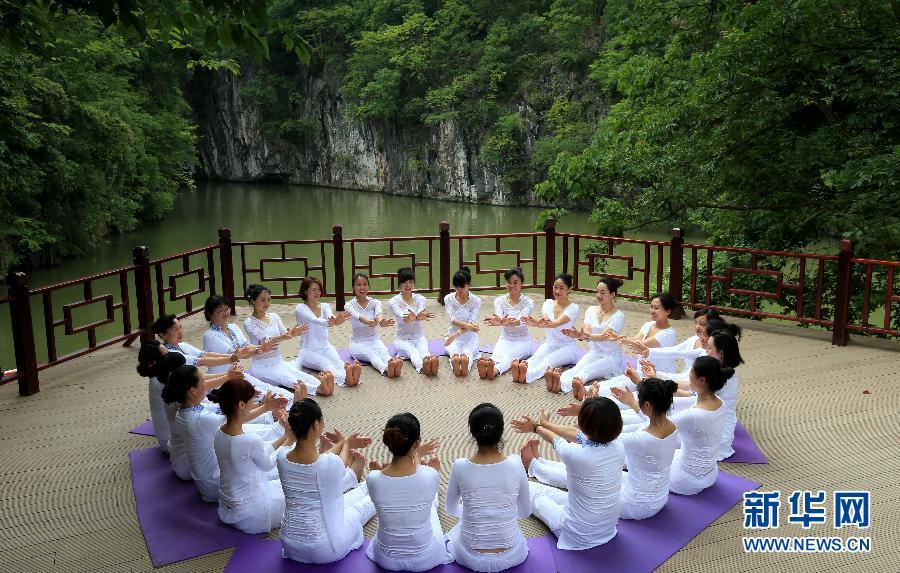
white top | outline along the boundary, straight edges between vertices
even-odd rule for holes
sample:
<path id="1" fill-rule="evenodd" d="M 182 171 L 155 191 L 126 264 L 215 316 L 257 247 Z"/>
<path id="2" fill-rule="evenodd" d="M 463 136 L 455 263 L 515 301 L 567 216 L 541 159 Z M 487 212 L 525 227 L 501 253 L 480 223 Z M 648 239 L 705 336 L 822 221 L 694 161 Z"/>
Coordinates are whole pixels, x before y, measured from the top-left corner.
<path id="1" fill-rule="evenodd" d="M 725 410 L 725 419 L 723 427 L 723 433 L 719 456 L 730 456 L 733 452 L 732 448 L 733 436 L 733 429 L 737 423 L 736 412 L 736 407 L 738 402 L 739 390 L 739 379 L 736 371 L 726 382 L 724 386 L 717 392 L 717 396 L 723 401 L 723 407 Z"/>
<path id="2" fill-rule="evenodd" d="M 534 300 L 522 293 L 518 302 L 514 306 L 510 301 L 508 292 L 507 294 L 494 298 L 494 314 L 499 317 L 508 317 L 520 320 L 525 317 L 530 316 L 534 308 Z M 508 325 L 503 327 L 500 336 L 500 340 L 519 341 L 524 341 L 531 340 L 531 336 L 527 324 L 521 323 L 519 326 L 512 326 Z"/>
<path id="3" fill-rule="evenodd" d="M 723 403 L 719 408 L 713 411 L 706 410 L 695 406 L 677 413 L 670 418 L 677 424 L 681 447 L 681 470 L 693 476 L 702 477 L 717 469 L 717 461 L 720 444 L 722 437 L 722 431 L 726 416 L 726 409 Z"/>
<path id="4" fill-rule="evenodd" d="M 500 462 L 492 464 L 476 464 L 465 458 L 456 459 L 451 469 L 445 501 L 446 512 L 460 518 L 460 540 L 470 550 L 512 548 L 525 540 L 517 523 L 517 519 L 524 519 L 530 515 L 531 509 L 527 474 L 519 456 L 513 455 Z"/>
<path id="5" fill-rule="evenodd" d="M 278 314 L 272 313 L 267 313 L 268 323 L 262 320 L 256 318 L 251 315 L 244 321 L 244 327 L 249 337 L 251 343 L 258 345 L 265 339 L 283 335 L 287 330 Z M 282 358 L 280 342 L 274 345 L 273 349 L 268 352 L 257 355 L 253 357 L 253 361 L 259 360 L 264 362 L 268 362 L 276 358 Z"/>
<path id="6" fill-rule="evenodd" d="M 160 446 L 164 451 L 168 451 L 168 443 L 170 436 L 169 423 L 166 409 L 166 405 L 161 395 L 164 386 L 155 376 L 149 378 L 148 384 L 149 402 L 150 412 L 155 434 Z"/>
<path id="7" fill-rule="evenodd" d="M 579 314 L 579 307 L 576 303 L 572 302 L 564 310 L 564 314 L 569 317 L 568 321 L 557 327 L 544 329 L 546 343 L 552 346 L 577 345 L 575 339 L 562 334 L 561 330 L 574 328 Z M 559 318 L 554 314 L 555 304 L 555 299 L 546 299 L 543 304 L 540 312 L 552 320 Z"/>
<path id="8" fill-rule="evenodd" d="M 414 320 L 408 323 L 403 322 L 403 316 L 409 313 L 417 314 L 426 309 L 427 303 L 425 297 L 417 293 L 413 293 L 412 298 L 412 303 L 408 304 L 402 299 L 402 294 L 398 294 L 392 297 L 389 301 L 389 307 L 395 318 L 396 326 L 396 338 L 403 340 L 415 340 L 424 336 L 422 321 Z"/>
<path id="9" fill-rule="evenodd" d="M 366 296 L 366 306 L 363 308 L 355 297 L 345 305 L 345 309 L 350 313 L 351 331 L 351 343 L 358 342 L 369 342 L 379 339 L 377 326 L 371 327 L 364 324 L 358 319 L 361 317 L 369 320 L 373 320 L 379 315 L 383 314 L 381 302 L 379 300 Z"/>
<path id="10" fill-rule="evenodd" d="M 217 429 L 226 421 L 224 416 L 211 413 L 205 410 L 201 404 L 193 407 L 179 408 L 175 416 L 175 425 L 182 440 L 193 480 L 205 501 L 217 501 L 218 496 L 220 472 L 213 445 Z"/>
<path id="11" fill-rule="evenodd" d="M 249 342 L 241 330 L 234 324 L 228 323 L 224 330 L 213 324 L 211 324 L 209 329 L 203 333 L 203 349 L 207 352 L 213 352 L 223 354 L 230 354 L 245 346 L 249 345 Z M 212 374 L 220 374 L 225 373 L 230 369 L 230 364 L 225 364 L 221 365 L 208 367 L 207 371 Z"/>
<path id="12" fill-rule="evenodd" d="M 455 291 L 446 295 L 444 299 L 444 306 L 447 313 L 450 324 L 447 334 L 453 334 L 461 329 L 453 323 L 454 319 L 468 323 L 477 323 L 478 317 L 482 302 L 480 298 L 474 294 L 470 292 L 465 305 L 457 299 Z M 468 329 L 457 338 L 460 342 L 477 337 L 477 333 Z"/>
<path id="13" fill-rule="evenodd" d="M 298 324 L 303 325 L 308 325 L 308 332 L 301 337 L 300 342 L 300 351 L 314 349 L 326 348 L 330 346 L 328 334 L 328 319 L 334 316 L 328 303 L 320 302 L 320 317 L 316 316 L 308 305 L 301 302 L 295 306 L 295 316 Z"/>
<path id="14" fill-rule="evenodd" d="M 673 346 L 676 340 L 676 330 L 671 326 L 657 332 L 653 337 L 661 347 L 669 347 Z M 676 371 L 675 359 L 671 358 L 660 357 L 658 362 L 655 362 L 654 365 L 658 371 L 672 372 Z M 648 321 L 643 324 L 640 330 L 644 340 L 647 340 L 650 331 L 654 325 L 654 321 Z"/>
<path id="15" fill-rule="evenodd" d="M 414 475 L 399 477 L 387 477 L 380 471 L 370 471 L 366 478 L 369 494 L 375 506 L 378 519 L 378 528 L 369 550 L 380 564 L 378 557 L 384 557 L 388 561 L 407 562 L 429 557 L 442 551 L 446 553 L 443 539 L 436 537 L 432 527 L 431 514 L 440 483 L 440 474 L 429 466 L 418 465 Z"/>
<path id="16" fill-rule="evenodd" d="M 186 342 L 182 342 L 177 345 L 166 342 L 165 347 L 170 351 L 177 352 L 183 355 L 185 358 L 187 365 L 195 366 L 197 365 L 197 361 L 205 355 L 203 351 Z"/>
<path id="17" fill-rule="evenodd" d="M 259 498 L 260 485 L 268 482 L 267 474 L 275 465 L 275 452 L 270 443 L 265 443 L 259 436 L 245 433 L 237 436 L 231 436 L 218 429 L 214 435 L 214 449 L 220 472 L 219 487 L 219 503 L 227 509 L 235 511 L 250 510 L 250 504 Z"/>
<path id="18" fill-rule="evenodd" d="M 591 442 L 579 434 L 579 442 L 571 443 L 558 436 L 553 442 L 553 447 L 566 467 L 566 478 L 568 495 L 557 545 L 559 549 L 577 550 L 590 548 L 604 543 L 613 538 L 617 531 L 616 526 L 619 516 L 621 477 L 625 459 L 622 442 L 617 439 L 604 445 Z"/>
<path id="19" fill-rule="evenodd" d="M 598 334 L 609 328 L 613 330 L 616 334 L 621 334 L 624 326 L 625 316 L 623 312 L 618 309 L 610 315 L 605 316 L 603 322 L 597 322 L 601 313 L 598 306 L 591 306 L 586 310 L 584 322 L 590 326 L 592 334 Z M 598 341 L 590 340 L 588 345 L 590 350 L 608 355 L 621 355 L 622 349 L 618 342 L 612 341 Z"/>
<path id="20" fill-rule="evenodd" d="M 621 433 L 619 440 L 623 443 L 628 470 L 623 477 L 622 497 L 628 500 L 631 504 L 655 508 L 665 504 L 668 496 L 671 464 L 676 450 L 679 445 L 679 437 L 677 428 L 668 436 L 661 439 L 649 433 L 644 428 L 639 431 Z"/>
<path id="21" fill-rule="evenodd" d="M 655 365 L 661 362 L 673 364 L 678 359 L 683 360 L 684 366 L 680 373 L 688 373 L 692 367 L 693 363 L 698 357 L 706 355 L 707 351 L 702 346 L 694 348 L 699 337 L 694 335 L 674 346 L 662 348 L 650 348 L 648 358 Z M 656 368 L 660 371 L 666 371 L 662 368 Z M 656 339 L 659 340 L 659 334 Z"/>
<path id="22" fill-rule="evenodd" d="M 346 553 L 357 539 L 363 538 L 362 526 L 352 519 L 352 527 L 347 526 L 349 522 L 344 519 L 344 479 L 346 472 L 345 465 L 337 455 L 328 452 L 320 454 L 314 464 L 303 464 L 292 462 L 286 458 L 287 450 L 282 448 L 277 455 L 277 466 L 286 504 L 279 537 L 290 542 L 292 546 L 306 549 L 313 554 L 318 554 L 323 546 L 327 546 L 337 554 Z"/>

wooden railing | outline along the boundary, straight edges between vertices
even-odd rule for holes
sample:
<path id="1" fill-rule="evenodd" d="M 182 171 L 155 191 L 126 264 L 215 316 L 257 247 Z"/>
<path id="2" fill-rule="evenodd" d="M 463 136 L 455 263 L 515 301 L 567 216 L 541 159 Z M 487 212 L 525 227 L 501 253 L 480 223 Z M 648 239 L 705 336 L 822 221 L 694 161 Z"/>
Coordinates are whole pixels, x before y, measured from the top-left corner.
<path id="1" fill-rule="evenodd" d="M 846 345 L 849 332 L 900 337 L 900 323 L 891 305 L 900 303 L 900 294 L 893 290 L 900 261 L 853 258 L 851 242 L 842 240 L 838 254 L 798 253 L 684 243 L 684 232 L 675 228 L 669 242 L 556 232 L 555 220 L 549 218 L 542 232 L 451 235 L 448 222 L 441 222 L 434 236 L 344 238 L 342 226 L 335 224 L 331 238 L 275 241 L 232 241 L 230 229 L 220 229 L 218 243 L 153 261 L 147 247 L 135 247 L 132 266 L 30 290 L 24 272 L 11 273 L 7 279 L 8 297 L 0 297 L 0 309 L 7 305 L 11 320 L 17 372 L 0 380 L 0 385 L 18 380 L 20 395 L 38 393 L 40 371 L 118 343 L 153 339 L 152 326 L 155 318 L 169 312 L 183 318 L 202 311 L 204 298 L 219 293 L 234 305 L 251 283 L 264 283 L 272 290 L 274 299 L 295 299 L 301 278 L 312 274 L 322 280 L 324 293 L 341 310 L 347 297 L 352 297 L 352 276 L 359 271 L 368 274 L 373 295 L 396 294 L 395 269 L 408 265 L 417 271 L 417 291 L 437 294 L 439 301 L 450 292 L 453 270 L 466 264 L 472 270 L 474 291 L 502 290 L 504 270 L 516 265 L 524 271 L 526 289 L 543 289 L 545 298 L 552 297 L 552 281 L 558 272 L 572 274 L 574 290 L 593 293 L 598 278 L 612 275 L 626 282 L 619 296 L 647 302 L 665 289 L 689 308 L 711 307 L 729 315 L 787 320 L 832 329 L 832 344 Z M 100 319 L 76 325 L 75 311 L 96 305 L 103 307 Z M 872 325 L 871 314 L 874 308 L 883 309 L 883 319 Z M 59 353 L 60 340 L 70 349 Z"/>

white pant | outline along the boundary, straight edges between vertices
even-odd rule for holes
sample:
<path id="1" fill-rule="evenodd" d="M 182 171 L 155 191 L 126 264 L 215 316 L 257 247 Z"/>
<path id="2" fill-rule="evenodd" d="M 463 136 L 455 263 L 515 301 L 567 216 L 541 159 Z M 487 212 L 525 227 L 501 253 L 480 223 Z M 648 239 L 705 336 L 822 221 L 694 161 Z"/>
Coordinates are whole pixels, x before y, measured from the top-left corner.
<path id="1" fill-rule="evenodd" d="M 543 483 L 560 488 L 567 488 L 567 475 L 564 463 L 543 458 L 538 457 L 533 459 L 529 467 L 528 474 Z"/>
<path id="2" fill-rule="evenodd" d="M 448 360 L 451 360 L 453 355 L 460 354 L 465 355 L 468 359 L 468 366 L 470 370 L 473 368 L 477 357 L 480 357 L 479 346 L 480 346 L 479 339 L 476 333 L 472 332 L 464 334 L 459 337 L 446 347 L 448 355 Z"/>
<path id="3" fill-rule="evenodd" d="M 546 524 L 546 525 L 558 538 L 564 522 L 564 510 L 568 500 L 568 493 L 559 489 L 547 486 L 543 484 L 533 482 L 529 482 L 529 491 L 532 504 L 532 514 Z"/>
<path id="4" fill-rule="evenodd" d="M 529 359 L 526 376 L 526 382 L 531 383 L 543 376 L 548 368 L 553 368 L 577 362 L 578 358 L 577 346 L 573 343 L 560 346 L 550 346 L 544 342 L 538 349 Z"/>
<path id="5" fill-rule="evenodd" d="M 309 394 L 315 394 L 320 382 L 317 378 L 301 370 L 284 360 L 279 356 L 263 359 L 254 358 L 251 363 L 250 373 L 262 381 L 272 385 L 291 387 L 297 382 L 302 382 L 307 388 Z"/>
<path id="6" fill-rule="evenodd" d="M 427 339 L 422 335 L 418 338 L 413 340 L 403 339 L 395 339 L 394 344 L 399 356 L 410 360 L 417 372 L 421 372 L 423 365 L 423 359 L 430 355 Z"/>
<path id="7" fill-rule="evenodd" d="M 620 369 L 621 359 L 621 354 L 607 354 L 599 351 L 591 350 L 580 359 L 573 368 L 567 370 L 562 373 L 560 379 L 562 392 L 565 393 L 572 391 L 572 383 L 574 378 L 580 378 L 585 385 L 591 380 L 599 378 L 604 378 L 613 374 Z"/>
<path id="8" fill-rule="evenodd" d="M 351 341 L 350 346 L 350 354 L 354 359 L 369 362 L 371 366 L 383 375 L 386 373 L 388 363 L 392 358 L 385 344 L 379 339 L 368 340 L 355 342 Z"/>
<path id="9" fill-rule="evenodd" d="M 519 340 L 506 340 L 502 338 L 494 345 L 491 356 L 498 374 L 502 374 L 509 370 L 513 361 L 519 359 L 524 359 L 530 357 L 532 353 L 533 344 L 531 339 Z"/>
<path id="10" fill-rule="evenodd" d="M 335 382 L 340 386 L 345 386 L 346 376 L 346 372 L 344 366 L 344 362 L 340 357 L 336 349 L 332 344 L 326 347 L 316 348 L 306 348 L 301 351 L 297 359 L 297 366 L 301 368 L 304 367 L 322 372 L 330 371 L 334 377 Z"/>

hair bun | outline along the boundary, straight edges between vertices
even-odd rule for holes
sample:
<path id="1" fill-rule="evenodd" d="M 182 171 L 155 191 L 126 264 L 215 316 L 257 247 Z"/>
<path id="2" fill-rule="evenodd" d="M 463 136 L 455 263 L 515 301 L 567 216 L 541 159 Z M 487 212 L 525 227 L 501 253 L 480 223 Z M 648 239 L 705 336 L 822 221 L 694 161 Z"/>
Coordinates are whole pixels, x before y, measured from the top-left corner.
<path id="1" fill-rule="evenodd" d="M 671 380 L 664 380 L 664 387 L 669 393 L 674 395 L 678 390 L 679 388 L 677 383 Z"/>
<path id="2" fill-rule="evenodd" d="M 394 427 L 390 428 L 386 428 L 384 431 L 382 440 L 385 445 L 390 449 L 398 447 L 404 444 L 406 440 L 406 438 L 401 429 Z"/>
<path id="3" fill-rule="evenodd" d="M 224 392 L 220 388 L 216 388 L 211 391 L 207 396 L 210 401 L 217 404 L 220 404 L 224 396 L 223 397 Z"/>

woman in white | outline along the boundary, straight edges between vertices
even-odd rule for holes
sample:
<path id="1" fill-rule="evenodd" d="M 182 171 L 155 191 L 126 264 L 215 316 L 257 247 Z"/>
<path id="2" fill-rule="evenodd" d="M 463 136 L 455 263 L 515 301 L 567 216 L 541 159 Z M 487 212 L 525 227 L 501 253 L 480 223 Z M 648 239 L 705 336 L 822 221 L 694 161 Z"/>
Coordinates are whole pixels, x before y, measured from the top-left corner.
<path id="1" fill-rule="evenodd" d="M 329 563 L 340 560 L 363 543 L 363 526 L 376 514 L 365 483 L 359 484 L 365 460 L 355 449 L 368 446 L 372 439 L 355 434 L 345 437 L 338 433 L 331 449 L 319 453 L 317 446 L 325 428 L 321 409 L 313 399 L 307 399 L 294 403 L 287 419 L 298 444 L 292 451 L 279 451 L 277 465 L 286 504 L 280 530 L 283 557 L 304 563 Z M 345 493 L 348 475 L 354 487 Z"/>
<path id="2" fill-rule="evenodd" d="M 358 386 L 362 366 L 358 363 L 346 363 L 341 359 L 335 347 L 329 341 L 328 328 L 340 325 L 350 318 L 350 313 L 343 311 L 334 314 L 329 304 L 320 301 L 323 290 L 321 282 L 316 277 L 306 277 L 301 281 L 299 296 L 304 302 L 298 303 L 295 308 L 295 316 L 298 324 L 309 327 L 307 335 L 300 339 L 299 353 L 295 363 L 298 368 L 308 368 L 332 375 L 339 386 Z"/>
<path id="3" fill-rule="evenodd" d="M 619 341 L 633 352 L 640 354 L 649 349 L 670 347 L 675 344 L 677 334 L 675 330 L 669 323 L 670 318 L 677 319 L 682 316 L 683 310 L 679 303 L 667 292 L 660 292 L 650 302 L 650 320 L 642 325 L 638 333 L 633 337 L 621 337 Z M 676 370 L 675 360 L 661 356 L 661 361 L 657 366 L 662 370 L 671 372 Z"/>
<path id="4" fill-rule="evenodd" d="M 283 359 L 279 343 L 301 335 L 309 329 L 301 324 L 287 330 L 278 314 L 268 312 L 271 302 L 271 291 L 263 285 L 249 285 L 246 294 L 246 298 L 253 308 L 252 314 L 245 320 L 244 327 L 252 344 L 260 345 L 264 350 L 272 344 L 270 349 L 254 356 L 251 362 L 250 373 L 257 378 L 270 384 L 286 387 L 293 387 L 299 383 L 305 385 L 308 393 L 329 396 L 334 392 L 334 378 L 328 373 L 320 375 L 318 379 L 297 368 Z"/>
<path id="5" fill-rule="evenodd" d="M 183 327 L 174 314 L 160 316 L 153 325 L 153 330 L 162 340 L 164 345 L 168 351 L 181 353 L 185 356 L 187 365 L 211 367 L 227 365 L 253 355 L 253 350 L 248 346 L 229 353 L 205 352 L 184 341 Z"/>
<path id="6" fill-rule="evenodd" d="M 524 363 L 526 369 L 525 382 L 531 383 L 543 376 L 547 384 L 548 390 L 558 392 L 560 387 L 561 366 L 576 363 L 578 359 L 578 348 L 575 340 L 562 333 L 562 329 L 574 327 L 579 311 L 578 305 L 568 299 L 572 286 L 572 275 L 560 274 L 555 278 L 552 288 L 554 300 L 546 299 L 542 306 L 540 319 L 535 320 L 529 316 L 523 319 L 527 325 L 546 329 L 545 341 L 527 361 L 520 361 L 520 369 Z"/>
<path id="7" fill-rule="evenodd" d="M 191 478 L 195 483 L 204 501 L 217 502 L 219 494 L 219 468 L 213 447 L 216 431 L 225 421 L 224 416 L 218 415 L 204 408 L 203 404 L 206 393 L 200 373 L 195 366 L 185 365 L 173 370 L 163 391 L 163 398 L 168 404 L 176 403 L 180 404 L 171 427 L 173 437 L 177 435 L 183 447 Z M 275 408 L 283 408 L 287 403 L 286 399 L 266 393 L 260 405 L 254 411 L 254 417 L 264 414 L 273 409 L 271 405 L 274 400 Z M 279 424 L 252 424 L 254 432 L 273 439 L 284 432 Z M 173 445 L 170 439 L 170 452 Z"/>
<path id="8" fill-rule="evenodd" d="M 427 340 L 424 334 L 422 322 L 434 318 L 434 314 L 426 310 L 427 302 L 424 296 L 413 292 L 415 287 L 415 275 L 410 267 L 398 269 L 398 286 L 400 293 L 389 299 L 389 307 L 395 318 L 397 328 L 394 344 L 399 356 L 410 359 L 416 371 L 428 375 L 436 375 L 438 371 L 438 358 L 430 353 Z"/>
<path id="9" fill-rule="evenodd" d="M 204 306 L 204 315 L 209 324 L 209 329 L 203 334 L 203 350 L 208 353 L 229 354 L 235 353 L 242 349 L 247 349 L 250 356 L 257 356 L 266 352 L 271 352 L 275 345 L 275 341 L 267 341 L 263 346 L 251 345 L 243 333 L 236 325 L 229 323 L 231 307 L 225 298 L 214 294 L 206 300 Z M 264 382 L 246 372 L 243 378 L 251 383 L 260 393 L 270 392 L 283 396 L 289 400 L 293 400 L 292 391 Z M 225 373 L 228 369 L 228 365 L 209 366 L 208 373 L 217 374 Z M 294 390 L 297 385 L 296 381 L 290 388 Z"/>
<path id="10" fill-rule="evenodd" d="M 604 277 L 597 282 L 596 298 L 599 305 L 589 307 L 586 312 L 583 326 L 579 331 L 573 327 L 562 330 L 563 334 L 575 339 L 588 342 L 589 350 L 574 366 L 561 374 L 559 388 L 553 388 L 564 394 L 574 390 L 575 400 L 583 400 L 585 396 L 585 383 L 595 379 L 609 377 L 621 369 L 621 348 L 617 342 L 624 325 L 625 318 L 624 313 L 615 306 L 615 298 L 618 289 L 623 283 L 620 279 Z"/>
<path id="11" fill-rule="evenodd" d="M 691 388 L 697 393 L 697 401 L 694 406 L 673 415 L 672 420 L 678 427 L 680 448 L 675 454 L 671 469 L 669 487 L 671 492 L 686 495 L 696 494 L 715 483 L 718 473 L 717 459 L 726 417 L 726 410 L 722 401 L 716 394 L 734 372 L 732 368 L 723 368 L 718 360 L 709 356 L 702 356 L 694 362 L 690 375 Z M 630 392 L 617 388 L 613 391 L 617 398 L 631 403 L 633 409 L 636 404 Z"/>
<path id="12" fill-rule="evenodd" d="M 503 327 L 499 339 L 494 346 L 490 357 L 481 358 L 477 364 L 480 377 L 491 379 L 511 369 L 514 382 L 525 382 L 525 374 L 528 366 L 520 367 L 520 361 L 531 356 L 533 351 L 533 341 L 525 321 L 525 317 L 530 317 L 534 307 L 534 300 L 521 293 L 524 280 L 524 276 L 520 268 L 514 268 L 506 271 L 505 276 L 508 294 L 494 298 L 494 315 L 484 320 L 487 325 Z"/>
<path id="13" fill-rule="evenodd" d="M 607 398 L 589 398 L 584 402 L 578 415 L 578 429 L 551 423 L 543 409 L 538 421 L 527 416 L 512 422 L 513 429 L 521 433 L 534 432 L 551 444 L 565 466 L 567 492 L 539 483 L 529 482 L 533 514 L 547 525 L 558 538 L 557 548 L 568 550 L 583 550 L 601 545 L 612 539 L 617 533 L 622 470 L 624 465 L 624 449 L 618 438 L 622 425 L 620 409 Z M 539 441 L 533 440 L 526 444 L 521 453 L 523 464 L 530 476 L 540 469 L 533 456 L 533 449 Z"/>
<path id="14" fill-rule="evenodd" d="M 420 459 L 436 450 L 436 442 L 421 444 L 419 420 L 410 413 L 394 415 L 386 424 L 382 440 L 393 456 L 389 464 L 368 473 L 366 480 L 368 491 L 378 515 L 378 528 L 366 551 L 367 557 L 386 570 L 421 572 L 452 561 L 446 547 L 438 516 L 439 462 L 434 457 L 425 466 Z"/>
<path id="15" fill-rule="evenodd" d="M 220 472 L 218 515 L 221 521 L 249 534 L 265 533 L 279 525 L 284 508 L 284 497 L 275 468 L 276 453 L 281 447 L 293 444 L 293 434 L 287 431 L 281 436 L 271 441 L 265 441 L 255 434 L 245 432 L 244 425 L 260 413 L 251 401 L 256 392 L 254 386 L 244 379 L 228 381 L 209 395 L 211 401 L 218 404 L 226 417 L 226 422 L 215 432 L 214 449 Z M 271 412 L 276 408 L 275 399 L 263 400 L 262 407 Z M 279 420 L 285 427 L 288 421 L 282 409 Z"/>
<path id="16" fill-rule="evenodd" d="M 402 369 L 403 359 L 399 357 L 392 357 L 388 349 L 379 337 L 377 328 L 394 326 L 395 320 L 384 317 L 381 302 L 368 296 L 369 288 L 368 276 L 359 272 L 354 278 L 353 282 L 354 298 L 346 304 L 346 309 L 351 318 L 350 354 L 357 362 L 361 360 L 369 362 L 377 371 L 389 378 L 400 376 Z"/>
<path id="17" fill-rule="evenodd" d="M 161 395 L 164 384 L 159 381 L 158 376 L 160 361 L 167 352 L 165 346 L 153 340 L 142 343 L 138 356 L 137 372 L 140 376 L 148 378 L 148 390 L 149 408 L 155 435 L 161 451 L 165 454 L 169 455 L 169 445 L 170 431 L 164 402 Z"/>
<path id="18" fill-rule="evenodd" d="M 444 305 L 450 324 L 447 337 L 445 343 L 453 371 L 455 376 L 467 376 L 470 368 L 476 362 L 476 354 L 480 355 L 478 331 L 479 331 L 478 316 L 481 306 L 481 299 L 469 291 L 471 280 L 470 269 L 464 265 L 454 275 L 452 281 L 455 292 L 447 294 L 444 299 Z"/>
<path id="19" fill-rule="evenodd" d="M 447 534 L 449 552 L 456 562 L 471 570 L 482 572 L 498 572 L 518 565 L 527 559 L 528 545 L 516 521 L 532 514 L 528 481 L 520 456 L 507 456 L 502 453 L 500 445 L 504 428 L 503 414 L 494 404 L 484 403 L 475 407 L 468 416 L 469 431 L 479 447 L 472 457 L 457 459 L 451 468 L 445 502 L 446 512 L 461 519 Z"/>
<path id="20" fill-rule="evenodd" d="M 620 518 L 625 519 L 645 519 L 657 514 L 668 501 L 670 473 L 674 455 L 680 444 L 676 425 L 667 417 L 670 411 L 674 394 L 678 387 L 675 382 L 656 378 L 649 378 L 639 382 L 637 397 L 617 387 L 617 391 L 626 392 L 622 396 L 628 407 L 638 408 L 644 420 L 638 431 L 627 432 L 623 430 L 619 437 L 624 447 L 627 471 L 622 472 L 622 486 L 620 496 Z M 566 473 L 564 464 L 538 457 L 536 442 L 532 440 L 526 447 L 532 446 L 532 451 L 526 454 L 534 458 L 531 464 L 531 472 L 534 477 L 544 483 L 558 487 L 566 487 Z M 582 404 L 574 403 L 558 411 L 561 416 L 577 416 Z"/>
<path id="21" fill-rule="evenodd" d="M 639 361 L 640 368 L 626 369 L 626 373 L 592 385 L 586 395 L 611 397 L 610 387 L 618 386 L 635 392 L 638 382 L 643 378 L 657 377 L 666 380 L 672 380 L 678 382 L 679 390 L 675 399 L 675 411 L 679 411 L 694 404 L 683 402 L 690 397 L 689 376 L 692 364 L 696 358 L 707 354 L 707 341 L 709 336 L 706 330 L 708 321 L 721 321 L 720 313 L 711 309 L 699 309 L 694 314 L 694 322 L 695 334 L 673 347 L 647 347 Z M 673 361 L 682 359 L 683 367 L 679 372 L 657 371 L 653 361 L 660 359 Z M 620 403 L 620 408 L 627 409 L 626 405 Z"/>

